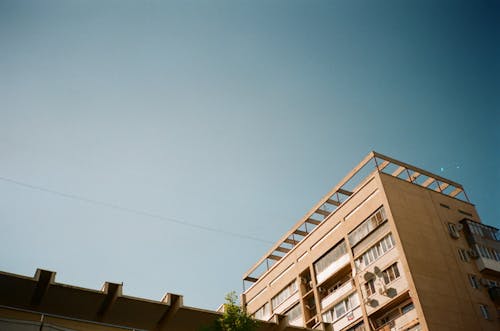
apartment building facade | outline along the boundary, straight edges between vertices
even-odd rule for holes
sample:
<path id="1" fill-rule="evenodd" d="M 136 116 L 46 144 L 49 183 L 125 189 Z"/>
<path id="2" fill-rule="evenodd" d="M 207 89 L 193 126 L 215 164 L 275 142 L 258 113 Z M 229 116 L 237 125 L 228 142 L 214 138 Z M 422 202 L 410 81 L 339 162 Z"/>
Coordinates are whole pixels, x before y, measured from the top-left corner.
<path id="1" fill-rule="evenodd" d="M 289 324 L 315 329 L 350 331 L 375 331 L 418 330 L 443 331 L 500 330 L 500 245 L 498 229 L 483 224 L 461 185 L 426 171 L 375 152 L 372 152 L 326 195 L 243 276 L 244 285 L 251 285 L 242 295 L 242 301 L 248 312 L 258 319 L 267 320 L 284 315 Z"/>

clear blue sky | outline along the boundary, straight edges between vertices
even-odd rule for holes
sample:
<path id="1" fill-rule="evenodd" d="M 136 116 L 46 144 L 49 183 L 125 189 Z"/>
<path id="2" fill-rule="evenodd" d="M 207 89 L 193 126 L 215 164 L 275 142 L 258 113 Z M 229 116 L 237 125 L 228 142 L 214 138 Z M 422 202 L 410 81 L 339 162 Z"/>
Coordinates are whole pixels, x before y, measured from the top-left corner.
<path id="1" fill-rule="evenodd" d="M 57 281 L 98 289 L 104 281 L 124 282 L 124 294 L 159 300 L 166 291 L 185 295 L 185 304 L 215 309 L 230 290 L 241 290 L 241 275 L 281 236 L 372 149 L 462 183 L 485 223 L 500 226 L 500 128 L 499 1 L 372 1 L 117 1 L 0 1 L 0 177 L 195 224 L 259 238 L 265 242 L 204 230 L 33 189 L 0 179 L 0 270 L 29 275 L 38 267 L 58 271 Z"/>

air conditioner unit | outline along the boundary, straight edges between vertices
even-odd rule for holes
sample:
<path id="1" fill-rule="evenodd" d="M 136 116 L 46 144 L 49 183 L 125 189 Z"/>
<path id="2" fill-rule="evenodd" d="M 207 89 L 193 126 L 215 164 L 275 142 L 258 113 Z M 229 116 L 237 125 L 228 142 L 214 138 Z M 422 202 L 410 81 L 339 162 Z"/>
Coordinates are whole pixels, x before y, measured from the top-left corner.
<path id="1" fill-rule="evenodd" d="M 367 297 L 366 299 L 365 297 L 363 302 L 366 306 L 366 304 L 370 304 L 372 300 L 371 298 Z"/>
<path id="2" fill-rule="evenodd" d="M 479 257 L 479 256 L 476 250 L 472 249 L 470 250 L 468 250 L 468 254 L 470 258 L 474 259 L 478 259 Z"/>
<path id="3" fill-rule="evenodd" d="M 368 271 L 364 273 L 363 276 L 364 280 L 367 281 L 368 281 L 375 278 L 375 275 L 372 273 Z"/>

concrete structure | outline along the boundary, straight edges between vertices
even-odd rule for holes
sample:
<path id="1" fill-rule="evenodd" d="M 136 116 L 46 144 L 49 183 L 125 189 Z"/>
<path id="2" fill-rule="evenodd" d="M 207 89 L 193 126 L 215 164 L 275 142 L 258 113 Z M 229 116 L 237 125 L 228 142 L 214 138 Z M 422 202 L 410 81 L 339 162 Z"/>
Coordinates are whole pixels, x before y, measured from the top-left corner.
<path id="1" fill-rule="evenodd" d="M 221 313 L 183 306 L 183 296 L 167 293 L 161 301 L 150 300 L 122 295 L 122 284 L 118 284 L 106 282 L 100 290 L 85 289 L 55 282 L 55 272 L 46 271 L 38 269 L 34 277 L 28 277 L 0 272 L 0 331 L 118 331 L 122 330 L 137 331 L 145 330 L 158 331 L 199 331 L 201 327 L 208 326 L 216 319 L 220 317 Z M 304 329 L 286 325 L 286 319 L 278 318 L 274 321 L 260 323 L 258 331 L 299 331 Z"/>
<path id="2" fill-rule="evenodd" d="M 392 331 L 401 330 L 459 331 L 500 330 L 499 310 L 500 306 L 500 244 L 497 229 L 483 224 L 460 184 L 373 151 L 277 242 L 267 254 L 243 276 L 244 286 L 251 284 L 243 293 L 242 300 L 247 311 L 259 319 L 270 320 L 276 314 L 287 315 L 290 324 L 316 329 Z"/>

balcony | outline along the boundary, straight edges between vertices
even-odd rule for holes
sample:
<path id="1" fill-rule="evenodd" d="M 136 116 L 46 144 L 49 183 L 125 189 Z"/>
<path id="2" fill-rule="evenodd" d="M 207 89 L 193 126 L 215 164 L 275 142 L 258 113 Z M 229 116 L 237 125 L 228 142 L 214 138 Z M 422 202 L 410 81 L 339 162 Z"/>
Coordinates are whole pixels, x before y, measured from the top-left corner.
<path id="1" fill-rule="evenodd" d="M 316 275 L 316 279 L 318 284 L 320 284 L 327 279 L 332 275 L 348 264 L 349 264 L 350 260 L 349 256 L 348 254 L 344 254 L 338 259 L 332 263 L 326 268 Z"/>
<path id="2" fill-rule="evenodd" d="M 254 316 L 255 319 L 263 321 L 269 321 L 273 315 L 269 312 L 264 315 L 257 317 L 258 316 Z"/>
<path id="3" fill-rule="evenodd" d="M 346 294 L 350 292 L 354 287 L 352 278 L 350 279 L 335 290 L 329 294 L 321 300 L 321 308 L 324 309 L 341 298 L 346 296 Z"/>
<path id="4" fill-rule="evenodd" d="M 479 256 L 476 261 L 476 264 L 480 272 L 495 274 L 500 274 L 500 262 L 493 259 L 485 258 L 486 257 Z"/>
<path id="5" fill-rule="evenodd" d="M 417 324 L 418 322 L 417 312 L 416 309 L 412 309 L 404 314 L 400 315 L 394 319 L 388 322 L 382 326 L 376 329 L 376 331 L 395 331 L 404 330 L 408 328 Z"/>
<path id="6" fill-rule="evenodd" d="M 281 314 L 285 311 L 300 299 L 299 298 L 300 295 L 298 291 L 292 295 L 280 304 L 279 306 L 275 307 L 273 313 L 276 314 Z"/>
<path id="7" fill-rule="evenodd" d="M 337 320 L 333 323 L 333 330 L 340 330 L 362 317 L 362 313 L 361 306 L 358 306 Z"/>
<path id="8" fill-rule="evenodd" d="M 293 326 L 302 327 L 304 326 L 303 318 L 301 314 L 299 317 L 298 315 L 298 317 L 294 319 L 289 321 L 289 324 Z"/>

